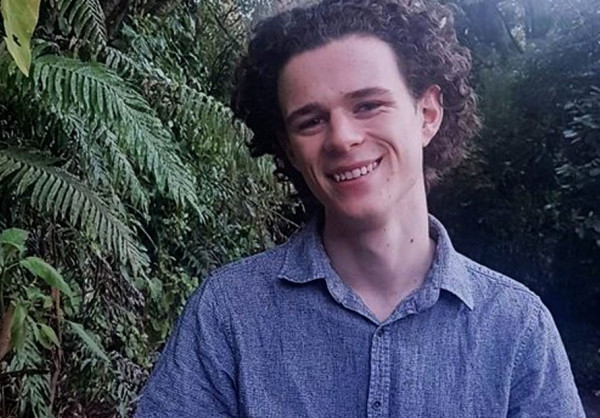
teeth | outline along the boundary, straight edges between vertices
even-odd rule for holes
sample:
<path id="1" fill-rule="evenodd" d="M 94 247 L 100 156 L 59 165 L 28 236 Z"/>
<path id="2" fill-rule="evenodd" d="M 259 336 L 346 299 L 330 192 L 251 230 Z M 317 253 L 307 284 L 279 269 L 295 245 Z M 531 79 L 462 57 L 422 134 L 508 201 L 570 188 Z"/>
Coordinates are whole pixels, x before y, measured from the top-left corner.
<path id="1" fill-rule="evenodd" d="M 369 164 L 360 168 L 353 169 L 352 171 L 348 171 L 343 173 L 337 173 L 333 175 L 334 180 L 337 182 L 354 179 L 368 174 L 374 170 L 378 166 L 378 162 L 373 162 Z"/>

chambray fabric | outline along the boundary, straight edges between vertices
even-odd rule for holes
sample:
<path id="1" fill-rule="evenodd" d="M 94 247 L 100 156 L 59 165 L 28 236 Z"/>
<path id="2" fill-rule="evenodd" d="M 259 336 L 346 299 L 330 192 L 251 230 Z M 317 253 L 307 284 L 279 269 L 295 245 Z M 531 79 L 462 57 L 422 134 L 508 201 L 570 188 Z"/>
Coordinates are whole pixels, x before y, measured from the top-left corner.
<path id="1" fill-rule="evenodd" d="M 381 323 L 332 268 L 321 242 L 318 219 L 310 223 L 281 246 L 216 270 L 191 297 L 141 397 L 136 417 L 457 417 L 585 417 L 566 354 L 550 313 L 537 296 L 524 286 L 455 252 L 443 225 L 430 216 L 430 235 L 437 240 L 435 260 L 423 285 L 401 303 L 389 318 Z"/>

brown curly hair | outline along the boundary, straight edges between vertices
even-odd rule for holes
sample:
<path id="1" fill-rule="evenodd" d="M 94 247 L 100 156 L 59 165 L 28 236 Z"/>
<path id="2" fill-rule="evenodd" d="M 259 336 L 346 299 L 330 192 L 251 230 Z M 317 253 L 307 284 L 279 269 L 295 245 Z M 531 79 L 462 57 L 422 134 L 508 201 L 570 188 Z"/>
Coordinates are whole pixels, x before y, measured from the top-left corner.
<path id="1" fill-rule="evenodd" d="M 439 131 L 424 151 L 424 176 L 427 189 L 438 180 L 442 172 L 458 164 L 465 154 L 465 142 L 476 134 L 480 126 L 475 93 L 468 82 L 471 65 L 470 51 L 458 44 L 450 9 L 434 0 L 325 0 L 315 5 L 304 8 L 296 8 L 267 19 L 259 23 L 249 44 L 247 55 L 242 58 L 236 70 L 231 105 L 235 115 L 244 121 L 254 134 L 249 146 L 252 156 L 273 155 L 277 168 L 275 172 L 280 181 L 289 179 L 294 185 L 300 197 L 308 201 L 314 198 L 300 173 L 292 167 L 278 139 L 278 133 L 286 132 L 278 100 L 278 78 L 284 67 L 293 56 L 352 34 L 376 37 L 390 45 L 396 54 L 401 72 L 413 97 L 418 99 L 430 85 L 437 85 L 441 88 L 444 117 Z"/>

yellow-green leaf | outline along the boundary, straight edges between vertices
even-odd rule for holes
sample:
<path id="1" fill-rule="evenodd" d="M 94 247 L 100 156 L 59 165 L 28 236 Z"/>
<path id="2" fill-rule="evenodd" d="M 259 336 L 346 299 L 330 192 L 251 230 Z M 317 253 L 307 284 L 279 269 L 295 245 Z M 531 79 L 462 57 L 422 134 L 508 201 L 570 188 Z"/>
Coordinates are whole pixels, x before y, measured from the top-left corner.
<path id="1" fill-rule="evenodd" d="M 50 327 L 44 324 L 38 323 L 39 326 L 43 336 L 48 340 L 57 346 L 60 346 L 59 341 L 54 330 Z"/>
<path id="2" fill-rule="evenodd" d="M 71 328 L 81 339 L 92 352 L 105 361 L 110 362 L 109 358 L 101 347 L 88 332 L 84 329 L 82 325 L 71 321 L 66 321 L 71 327 Z"/>
<path id="3" fill-rule="evenodd" d="M 40 258 L 36 257 L 27 257 L 19 262 L 20 265 L 30 271 L 34 275 L 46 281 L 49 285 L 58 289 L 71 298 L 73 294 L 70 288 L 61 275 L 50 265 Z"/>
<path id="4" fill-rule="evenodd" d="M 1 0 L 1 7 L 6 35 L 5 39 L 8 49 L 19 68 L 28 77 L 31 61 L 31 38 L 38 20 L 39 12 L 40 0 Z"/>

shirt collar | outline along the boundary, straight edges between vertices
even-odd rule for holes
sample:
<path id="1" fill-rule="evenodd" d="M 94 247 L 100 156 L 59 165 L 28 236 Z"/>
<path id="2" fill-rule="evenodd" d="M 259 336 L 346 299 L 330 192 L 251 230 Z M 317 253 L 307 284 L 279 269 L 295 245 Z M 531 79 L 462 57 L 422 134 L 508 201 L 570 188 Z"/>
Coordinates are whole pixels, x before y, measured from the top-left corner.
<path id="1" fill-rule="evenodd" d="M 284 253 L 284 261 L 277 277 L 295 283 L 306 283 L 318 279 L 326 279 L 336 276 L 322 243 L 320 232 L 322 221 L 322 215 L 314 216 L 307 224 L 293 235 L 283 247 Z M 473 309 L 474 305 L 472 287 L 468 270 L 465 265 L 465 259 L 454 248 L 446 230 L 441 223 L 434 216 L 429 215 L 430 234 L 437 242 L 434 260 L 426 281 L 431 283 L 435 287 L 448 291 L 460 299 L 469 309 Z"/>
<path id="2" fill-rule="evenodd" d="M 322 219 L 322 215 L 317 215 L 312 217 L 310 221 L 290 237 L 284 246 L 284 261 L 278 276 L 283 279 L 296 283 L 306 283 L 313 280 L 326 278 L 331 268 L 330 262 L 323 246 L 319 230 Z"/>
<path id="3" fill-rule="evenodd" d="M 455 250 L 448 234 L 441 222 L 431 215 L 429 216 L 430 235 L 437 241 L 433 265 L 429 273 L 432 277 L 433 281 L 439 283 L 439 287 L 457 296 L 471 311 L 474 307 L 473 290 L 469 272 L 465 264 L 467 259 Z"/>

